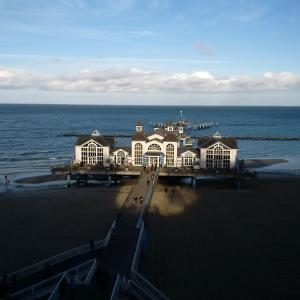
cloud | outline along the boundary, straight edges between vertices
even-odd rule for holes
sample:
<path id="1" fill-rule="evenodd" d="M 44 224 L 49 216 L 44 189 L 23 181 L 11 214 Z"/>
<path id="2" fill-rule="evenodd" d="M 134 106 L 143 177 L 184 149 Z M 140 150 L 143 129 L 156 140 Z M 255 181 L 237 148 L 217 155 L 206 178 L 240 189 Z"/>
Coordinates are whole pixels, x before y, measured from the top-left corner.
<path id="1" fill-rule="evenodd" d="M 197 44 L 196 42 L 195 48 L 199 50 L 201 54 L 208 55 L 209 55 L 209 56 L 214 54 L 214 52 L 211 46 L 202 42 L 198 42 Z"/>
<path id="2" fill-rule="evenodd" d="M 247 23 L 256 21 L 265 17 L 265 12 L 261 11 L 252 11 L 254 12 L 249 12 L 237 15 L 233 17 L 233 20 L 238 21 L 243 23 Z"/>
<path id="3" fill-rule="evenodd" d="M 289 72 L 281 72 L 279 73 L 267 72 L 259 76 L 248 75 L 224 76 L 220 76 L 214 75 L 204 70 L 187 73 L 181 73 L 165 74 L 158 72 L 133 68 L 125 69 L 118 69 L 116 68 L 97 70 L 84 69 L 76 74 L 65 76 L 52 76 L 30 72 L 23 69 L 16 69 L 0 68 L 0 89 L 32 89 L 52 91 L 86 92 L 107 93 L 166 93 L 170 94 L 179 93 L 189 93 L 193 94 L 212 93 L 256 92 L 263 91 L 281 91 L 296 90 L 300 89 L 300 79 L 299 75 Z"/>

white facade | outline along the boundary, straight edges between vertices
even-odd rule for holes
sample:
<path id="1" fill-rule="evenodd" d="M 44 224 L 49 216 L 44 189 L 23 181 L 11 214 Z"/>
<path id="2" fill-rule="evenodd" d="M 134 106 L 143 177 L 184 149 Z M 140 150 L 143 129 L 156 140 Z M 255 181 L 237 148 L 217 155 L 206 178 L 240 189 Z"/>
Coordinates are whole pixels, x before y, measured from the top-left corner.
<path id="1" fill-rule="evenodd" d="M 237 157 L 237 150 L 239 149 L 232 149 L 227 146 L 221 142 L 217 142 L 206 148 L 200 148 L 200 167 L 203 168 L 207 169 L 211 168 L 226 169 L 234 169 L 236 165 Z"/>
<path id="2" fill-rule="evenodd" d="M 92 135 L 78 138 L 75 148 L 75 162 L 84 165 L 97 165 L 105 167 L 109 167 L 110 165 L 141 166 L 187 167 L 192 167 L 196 164 L 203 169 L 234 169 L 236 165 L 238 150 L 235 141 L 221 137 L 219 133 L 215 134 L 212 138 L 206 138 L 203 145 L 198 149 L 191 147 L 184 147 L 180 145 L 180 136 L 176 136 L 174 132 L 167 130 L 159 129 L 149 134 L 144 134 L 142 124 L 138 123 L 136 127 L 136 134 L 132 137 L 131 146 L 114 148 L 112 142 L 105 139 L 99 132 L 95 130 Z"/>

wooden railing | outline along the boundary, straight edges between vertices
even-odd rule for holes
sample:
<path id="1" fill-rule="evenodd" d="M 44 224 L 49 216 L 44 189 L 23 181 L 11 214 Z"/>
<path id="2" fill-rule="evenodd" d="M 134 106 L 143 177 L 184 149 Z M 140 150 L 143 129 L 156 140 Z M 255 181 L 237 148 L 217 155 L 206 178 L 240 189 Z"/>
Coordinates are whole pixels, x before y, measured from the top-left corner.
<path id="1" fill-rule="evenodd" d="M 89 243 L 77 247 L 63 252 L 34 264 L 21 269 L 12 273 L 8 274 L 8 279 L 12 279 L 14 276 L 18 279 L 28 276 L 43 270 L 49 265 L 52 266 L 62 262 L 69 259 L 91 251 L 91 247 Z M 99 250 L 97 249 L 105 248 L 108 244 L 111 238 L 112 234 L 115 229 L 116 225 L 116 220 L 114 220 L 105 238 L 94 242 L 94 250 Z"/>
<path id="2" fill-rule="evenodd" d="M 59 285 L 63 279 L 69 276 L 74 276 L 77 283 L 82 284 L 88 284 L 95 271 L 97 264 L 97 260 L 93 259 L 74 267 L 54 276 L 33 285 L 13 294 L 10 299 L 20 299 L 29 298 L 34 299 L 44 297 L 50 295 L 47 299 L 54 300 L 58 298 L 59 292 Z M 84 276 L 85 280 L 81 280 L 82 276 Z"/>
<path id="3" fill-rule="evenodd" d="M 138 272 L 138 268 L 140 257 L 142 251 L 144 235 L 145 228 L 144 227 L 144 222 L 142 222 L 139 235 L 137 244 L 131 268 L 131 278 L 129 281 L 129 288 L 134 295 L 139 299 L 144 300 L 144 299 L 169 300 L 164 294 L 149 281 Z"/>

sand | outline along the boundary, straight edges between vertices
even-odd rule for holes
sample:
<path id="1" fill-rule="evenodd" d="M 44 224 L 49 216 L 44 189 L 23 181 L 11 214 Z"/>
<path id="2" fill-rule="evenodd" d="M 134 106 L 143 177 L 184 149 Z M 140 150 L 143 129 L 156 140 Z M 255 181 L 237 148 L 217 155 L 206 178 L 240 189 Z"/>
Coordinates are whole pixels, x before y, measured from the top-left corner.
<path id="1" fill-rule="evenodd" d="M 158 185 L 153 197 L 147 223 L 147 243 L 142 257 L 141 272 L 149 279 L 165 292 L 170 299 L 293 299 L 300 299 L 299 281 L 300 277 L 300 242 L 299 238 L 300 228 L 300 204 L 299 200 L 300 184 L 300 178 L 291 179 L 265 180 L 260 179 L 242 186 L 240 191 L 234 190 L 230 185 L 222 183 L 201 183 L 194 193 L 190 187 L 176 186 L 168 187 L 168 195 L 165 194 L 164 185 Z"/>
<path id="2" fill-rule="evenodd" d="M 278 164 L 286 163 L 289 161 L 285 159 L 246 159 L 245 162 L 245 166 L 248 168 L 256 168 L 265 167 Z"/>
<path id="3" fill-rule="evenodd" d="M 8 193 L 0 195 L 0 273 L 8 273 L 16 270 L 56 254 L 78 246 L 87 242 L 92 239 L 96 240 L 104 238 L 109 229 L 118 210 L 126 198 L 131 188 L 131 184 L 122 186 L 108 187 L 87 187 L 64 189 L 56 189 Z"/>
<path id="4" fill-rule="evenodd" d="M 50 174 L 48 175 L 44 175 L 29 177 L 19 179 L 15 181 L 16 183 L 29 184 L 36 184 L 48 182 L 55 181 L 66 180 L 67 176 L 65 175 L 54 175 Z"/>

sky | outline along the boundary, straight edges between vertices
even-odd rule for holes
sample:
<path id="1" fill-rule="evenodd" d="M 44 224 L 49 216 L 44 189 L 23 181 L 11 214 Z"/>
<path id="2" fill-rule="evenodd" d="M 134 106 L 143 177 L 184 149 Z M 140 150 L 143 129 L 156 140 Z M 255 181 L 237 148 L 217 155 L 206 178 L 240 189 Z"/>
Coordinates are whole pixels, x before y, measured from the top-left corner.
<path id="1" fill-rule="evenodd" d="M 84 104 L 191 105 L 300 105 L 300 1 L 296 0 L 204 0 L 97 0 L 54 0 L 50 1 L 30 0 L 0 0 L 0 103 Z"/>

